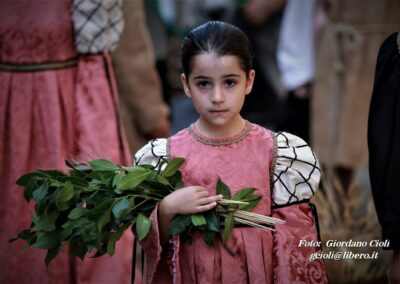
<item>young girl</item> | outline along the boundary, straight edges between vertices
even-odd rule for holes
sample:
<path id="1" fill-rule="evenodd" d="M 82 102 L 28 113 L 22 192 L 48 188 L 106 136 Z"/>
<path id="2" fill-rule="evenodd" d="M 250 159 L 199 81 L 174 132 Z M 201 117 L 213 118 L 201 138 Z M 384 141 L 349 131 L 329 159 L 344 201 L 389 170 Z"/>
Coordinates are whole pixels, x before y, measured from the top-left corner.
<path id="1" fill-rule="evenodd" d="M 167 139 L 155 139 L 145 146 L 135 155 L 135 163 L 158 165 L 161 161 L 181 157 L 186 159 L 181 168 L 182 177 L 186 187 L 170 194 L 161 201 L 151 216 L 153 224 L 150 234 L 141 242 L 146 254 L 146 283 L 304 283 L 327 283 L 323 262 L 316 255 L 320 250 L 316 226 L 308 199 L 317 191 L 320 175 L 318 162 L 314 154 L 304 141 L 288 133 L 275 133 L 243 119 L 240 114 L 245 98 L 251 91 L 255 76 L 252 66 L 251 46 L 246 35 L 236 27 L 222 22 L 209 22 L 189 32 L 182 43 L 182 58 L 183 72 L 181 79 L 186 95 L 191 98 L 200 118 L 188 128 Z M 167 229 L 170 222 L 177 214 L 190 214 L 213 209 L 222 196 L 216 195 L 216 184 L 219 177 L 231 188 L 232 194 L 245 187 L 254 187 L 263 198 L 253 212 L 277 217 L 286 221 L 285 225 L 275 225 L 275 233 L 251 227 L 236 227 L 227 245 L 235 251 L 236 257 L 230 255 L 219 239 L 214 247 L 207 246 L 199 232 L 193 232 L 191 244 L 180 242 L 179 236 L 168 236 Z"/>

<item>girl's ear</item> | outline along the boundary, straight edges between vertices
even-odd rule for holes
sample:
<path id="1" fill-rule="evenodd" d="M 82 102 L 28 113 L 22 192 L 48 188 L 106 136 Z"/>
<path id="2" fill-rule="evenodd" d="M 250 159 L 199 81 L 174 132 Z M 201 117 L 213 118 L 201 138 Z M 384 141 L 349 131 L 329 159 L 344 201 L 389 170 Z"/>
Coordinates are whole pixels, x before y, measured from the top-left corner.
<path id="1" fill-rule="evenodd" d="M 187 97 L 191 98 L 191 94 L 188 81 L 184 73 L 182 73 L 180 77 L 183 87 L 185 93 Z"/>
<path id="2" fill-rule="evenodd" d="M 251 69 L 248 76 L 246 80 L 246 85 L 245 94 L 248 95 L 251 91 L 253 86 L 255 75 L 255 70 L 253 69 Z"/>

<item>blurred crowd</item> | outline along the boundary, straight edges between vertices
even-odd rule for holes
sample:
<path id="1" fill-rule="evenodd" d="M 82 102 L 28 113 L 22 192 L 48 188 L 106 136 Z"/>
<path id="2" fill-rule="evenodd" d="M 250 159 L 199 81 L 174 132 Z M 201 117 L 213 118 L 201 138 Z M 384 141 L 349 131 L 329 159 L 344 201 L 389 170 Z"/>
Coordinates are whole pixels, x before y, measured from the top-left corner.
<path id="1" fill-rule="evenodd" d="M 22 246 L 5 243 L 18 231 L 29 225 L 32 208 L 27 206 L 20 189 L 16 188 L 15 181 L 24 172 L 39 168 L 55 168 L 65 170 L 64 159 L 85 160 L 102 157 L 130 166 L 132 155 L 151 138 L 170 136 L 197 120 L 197 114 L 183 92 L 180 81 L 180 44 L 186 32 L 209 20 L 225 21 L 240 27 L 249 37 L 253 45 L 256 76 L 253 92 L 247 97 L 243 111 L 244 118 L 275 131 L 287 131 L 299 136 L 309 143 L 315 150 L 324 172 L 323 189 L 339 191 L 334 200 L 343 211 L 356 186 L 361 193 L 367 192 L 367 202 L 372 203 L 367 175 L 363 174 L 368 165 L 367 122 L 379 46 L 388 35 L 400 30 L 400 0 L 148 0 L 38 1 L 32 2 L 7 0 L 0 2 L 0 184 L 3 198 L 0 202 L 0 283 L 57 283 L 98 283 L 129 283 L 132 254 L 132 237 L 127 237 L 119 243 L 120 252 L 114 259 L 77 261 L 69 259 L 67 252 L 45 271 L 42 253 L 21 254 Z M 385 276 L 380 274 L 359 281 L 363 283 Z M 340 283 L 331 274 L 332 283 Z"/>

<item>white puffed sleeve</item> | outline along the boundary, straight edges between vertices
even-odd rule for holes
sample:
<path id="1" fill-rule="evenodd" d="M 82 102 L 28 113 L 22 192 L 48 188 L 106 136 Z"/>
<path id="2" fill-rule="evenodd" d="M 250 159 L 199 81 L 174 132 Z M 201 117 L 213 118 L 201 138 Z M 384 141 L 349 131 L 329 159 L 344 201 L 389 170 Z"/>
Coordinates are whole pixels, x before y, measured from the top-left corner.
<path id="1" fill-rule="evenodd" d="M 168 139 L 164 138 L 157 138 L 159 139 L 154 139 L 150 141 L 144 146 L 135 154 L 134 161 L 134 165 L 141 165 L 148 164 L 153 166 L 156 168 L 163 162 L 165 162 L 163 166 L 164 168 L 168 161 Z"/>
<path id="2" fill-rule="evenodd" d="M 273 189 L 272 196 L 273 205 L 287 205 L 291 203 L 298 202 L 309 199 L 314 195 L 318 188 L 320 180 L 321 172 L 318 161 L 315 154 L 304 140 L 292 134 L 284 132 L 275 133 L 276 141 L 276 157 L 272 182 Z"/>

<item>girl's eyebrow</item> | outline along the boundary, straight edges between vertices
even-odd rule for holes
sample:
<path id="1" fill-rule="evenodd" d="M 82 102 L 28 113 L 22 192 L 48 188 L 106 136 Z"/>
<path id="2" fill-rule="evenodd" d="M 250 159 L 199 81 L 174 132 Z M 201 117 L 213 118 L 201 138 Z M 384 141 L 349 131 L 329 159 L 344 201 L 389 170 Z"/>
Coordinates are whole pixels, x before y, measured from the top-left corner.
<path id="1" fill-rule="evenodd" d="M 200 75 L 198 76 L 197 76 L 193 78 L 194 80 L 199 79 L 209 79 L 209 77 L 204 76 Z"/>
<path id="2" fill-rule="evenodd" d="M 228 75 L 223 75 L 223 77 L 240 77 L 240 75 L 238 74 L 226 74 Z"/>
<path id="3" fill-rule="evenodd" d="M 231 77 L 240 77 L 240 75 L 238 74 L 229 74 L 221 76 L 224 78 Z M 198 76 L 197 76 L 193 78 L 194 80 L 201 79 L 209 79 L 211 78 L 206 76 L 200 75 Z"/>

